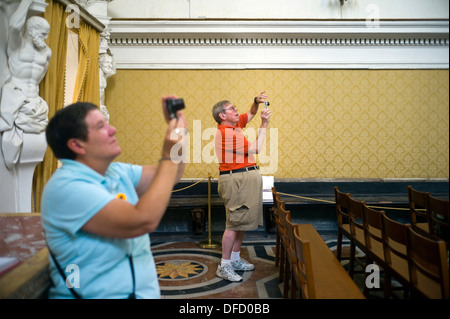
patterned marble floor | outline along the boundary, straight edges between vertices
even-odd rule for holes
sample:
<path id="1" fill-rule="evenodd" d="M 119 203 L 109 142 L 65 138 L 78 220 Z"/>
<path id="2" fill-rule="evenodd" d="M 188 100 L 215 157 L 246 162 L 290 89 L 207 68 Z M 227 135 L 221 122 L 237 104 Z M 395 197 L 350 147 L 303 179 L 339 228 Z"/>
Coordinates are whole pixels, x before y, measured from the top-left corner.
<path id="1" fill-rule="evenodd" d="M 195 242 L 169 242 L 152 244 L 152 249 L 158 273 L 162 299 L 201 299 L 224 298 L 251 298 L 255 299 L 282 298 L 283 285 L 278 278 L 279 268 L 275 266 L 275 240 L 270 239 L 245 241 L 241 251 L 241 257 L 255 265 L 255 270 L 250 272 L 238 272 L 243 278 L 242 282 L 232 283 L 216 277 L 215 273 L 221 257 L 221 249 L 203 249 Z M 335 250 L 336 240 L 323 236 L 331 250 Z"/>
<path id="2" fill-rule="evenodd" d="M 152 246 L 152 249 L 159 277 L 162 298 L 282 298 L 278 285 L 278 269 L 274 264 L 274 241 L 259 242 L 247 242 L 242 246 L 241 257 L 255 265 L 255 270 L 250 272 L 239 272 L 244 279 L 240 282 L 234 283 L 218 278 L 215 274 L 221 255 L 220 249 L 207 249 L 199 248 L 198 244 L 193 242 L 166 243 Z"/>

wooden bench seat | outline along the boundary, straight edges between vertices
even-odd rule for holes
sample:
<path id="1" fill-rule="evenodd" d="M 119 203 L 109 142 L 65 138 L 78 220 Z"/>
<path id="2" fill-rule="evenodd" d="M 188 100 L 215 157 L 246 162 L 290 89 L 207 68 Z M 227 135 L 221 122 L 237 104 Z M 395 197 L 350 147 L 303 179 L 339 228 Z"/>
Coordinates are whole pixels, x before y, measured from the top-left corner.
<path id="1" fill-rule="evenodd" d="M 301 238 L 310 242 L 311 259 L 313 272 L 316 299 L 365 299 L 364 295 L 337 259 L 316 230 L 311 224 L 296 224 Z"/>
<path id="2" fill-rule="evenodd" d="M 24 262 L 17 266 L 7 273 L 0 277 L 0 299 L 35 299 L 46 298 L 51 282 L 49 271 L 48 272 L 49 266 L 48 249 L 44 248 Z"/>

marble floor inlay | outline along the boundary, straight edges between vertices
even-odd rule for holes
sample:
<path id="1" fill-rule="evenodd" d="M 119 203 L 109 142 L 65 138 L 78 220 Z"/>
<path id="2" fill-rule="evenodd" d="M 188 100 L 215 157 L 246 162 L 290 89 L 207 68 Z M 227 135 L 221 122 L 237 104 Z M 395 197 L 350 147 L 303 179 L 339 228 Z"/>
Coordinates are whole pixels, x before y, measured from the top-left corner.
<path id="1" fill-rule="evenodd" d="M 266 242 L 244 243 L 241 252 L 241 257 L 251 263 L 255 264 L 255 270 L 247 272 L 238 272 L 244 279 L 239 282 L 230 282 L 216 276 L 217 266 L 221 258 L 221 249 L 200 249 L 196 243 L 188 242 L 174 242 L 157 245 L 152 247 L 153 254 L 157 268 L 162 298 L 265 298 L 268 294 L 266 286 L 256 283 L 267 281 L 273 274 L 279 272 L 274 263 L 274 242 Z"/>

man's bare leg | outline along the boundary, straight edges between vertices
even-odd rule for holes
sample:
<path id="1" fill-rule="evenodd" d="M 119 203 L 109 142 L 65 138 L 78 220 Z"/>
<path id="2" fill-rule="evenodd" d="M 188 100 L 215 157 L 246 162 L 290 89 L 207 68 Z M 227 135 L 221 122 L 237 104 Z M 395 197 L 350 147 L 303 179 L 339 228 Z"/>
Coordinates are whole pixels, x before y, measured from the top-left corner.
<path id="1" fill-rule="evenodd" d="M 217 270 L 216 275 L 227 280 L 232 281 L 241 281 L 242 279 L 241 275 L 236 274 L 234 270 L 230 260 L 232 252 L 235 247 L 240 249 L 240 245 L 242 242 L 242 235 L 238 234 L 238 231 L 231 230 L 225 229 L 222 239 L 222 258 Z M 235 242 L 237 238 L 237 243 Z"/>

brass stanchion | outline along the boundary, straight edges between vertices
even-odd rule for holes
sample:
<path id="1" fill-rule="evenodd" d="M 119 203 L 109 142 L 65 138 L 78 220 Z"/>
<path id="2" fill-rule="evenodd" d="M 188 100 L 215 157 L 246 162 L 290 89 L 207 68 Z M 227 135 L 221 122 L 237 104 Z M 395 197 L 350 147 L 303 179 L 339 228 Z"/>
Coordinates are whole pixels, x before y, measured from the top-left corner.
<path id="1" fill-rule="evenodd" d="M 208 238 L 209 239 L 200 241 L 198 244 L 201 248 L 217 248 L 221 246 L 219 242 L 212 240 L 211 235 L 211 175 L 212 174 L 208 173 Z"/>

